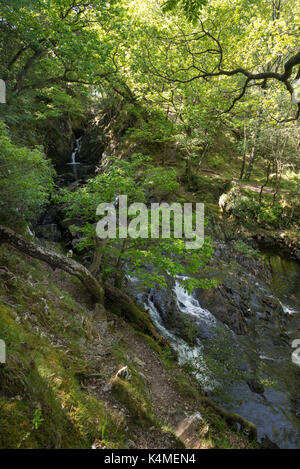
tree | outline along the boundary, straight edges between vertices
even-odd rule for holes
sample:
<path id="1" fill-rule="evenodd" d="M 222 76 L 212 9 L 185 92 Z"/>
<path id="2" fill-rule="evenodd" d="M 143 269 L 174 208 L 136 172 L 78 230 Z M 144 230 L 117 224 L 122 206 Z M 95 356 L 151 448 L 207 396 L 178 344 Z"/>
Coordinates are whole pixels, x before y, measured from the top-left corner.
<path id="1" fill-rule="evenodd" d="M 10 229 L 4 226 L 0 225 L 0 244 L 5 243 L 27 255 L 47 263 L 54 268 L 59 268 L 78 278 L 82 282 L 89 292 L 96 303 L 102 305 L 106 300 L 109 304 L 113 304 L 118 307 L 121 313 L 141 331 L 152 335 L 156 339 L 164 343 L 165 341 L 158 333 L 145 312 L 139 310 L 132 299 L 125 294 L 108 283 L 103 286 L 84 266 L 76 261 L 54 251 L 29 240 Z"/>
<path id="2" fill-rule="evenodd" d="M 43 153 L 38 149 L 31 150 L 27 148 L 18 146 L 13 143 L 4 124 L 0 120 L 0 217 L 2 222 L 14 227 L 19 224 L 33 220 L 39 215 L 48 202 L 49 196 L 53 190 L 53 181 L 54 171 L 50 161 L 46 159 Z"/>
<path id="3" fill-rule="evenodd" d="M 0 50 L 1 56 L 0 75 L 7 83 L 7 104 L 3 110 L 4 117 L 9 125 L 19 124 L 28 133 L 28 127 L 32 132 L 32 124 L 67 113 L 77 117 L 83 114 L 85 105 L 90 98 L 92 87 L 102 90 L 111 83 L 115 90 L 123 90 L 128 97 L 127 87 L 121 84 L 112 57 L 116 42 L 115 28 L 121 27 L 122 9 L 113 1 L 109 3 L 102 0 L 81 1 L 77 0 L 41 0 L 37 2 L 25 1 L 21 3 L 13 1 L 0 3 Z"/>
<path id="4" fill-rule="evenodd" d="M 212 254 L 213 250 L 208 237 L 202 248 L 190 250 L 186 249 L 184 240 L 175 238 L 171 235 L 171 239 L 145 239 L 141 238 L 107 239 L 102 243 L 97 241 L 95 224 L 98 220 L 96 213 L 97 208 L 100 203 L 112 203 L 118 195 L 127 194 L 129 203 L 136 202 L 148 203 L 156 193 L 156 200 L 164 200 L 168 197 L 175 196 L 179 186 L 176 180 L 176 174 L 173 170 L 165 171 L 151 165 L 150 158 L 139 154 L 134 154 L 129 161 L 112 158 L 112 164 L 96 177 L 88 181 L 86 185 L 73 192 L 63 190 L 57 200 L 65 204 L 65 210 L 69 219 L 75 216 L 80 219 L 83 226 L 77 227 L 77 231 L 81 234 L 81 238 L 75 247 L 79 249 L 94 248 L 99 255 L 92 265 L 92 270 L 95 275 L 98 269 L 103 279 L 113 279 L 119 288 L 125 275 L 136 276 L 148 286 L 167 286 L 166 279 L 167 273 L 173 276 L 186 275 L 191 277 L 182 279 L 183 286 L 190 291 L 197 287 L 208 288 L 213 285 L 214 281 L 196 278 L 200 270 L 205 266 Z"/>
<path id="5" fill-rule="evenodd" d="M 150 33 L 153 46 L 143 50 L 145 55 L 144 69 L 150 75 L 170 84 L 188 84 L 198 80 L 204 80 L 208 83 L 214 83 L 224 93 L 224 97 L 231 98 L 231 104 L 224 108 L 223 112 L 230 112 L 238 101 L 242 100 L 252 87 L 266 87 L 273 83 L 284 86 L 291 96 L 294 92 L 292 81 L 300 77 L 300 51 L 297 45 L 297 34 L 296 23 L 297 11 L 289 1 L 281 5 L 279 17 L 278 8 L 269 2 L 254 2 L 248 5 L 237 0 L 227 5 L 221 0 L 217 0 L 202 6 L 201 14 L 192 25 L 182 21 L 179 25 L 174 11 L 174 21 L 169 29 Z M 164 9 L 174 9 L 169 6 L 179 3 L 197 10 L 201 2 L 175 2 L 169 1 Z M 298 118 L 300 114 L 299 104 L 294 118 Z M 229 84 L 231 90 L 225 91 Z"/>

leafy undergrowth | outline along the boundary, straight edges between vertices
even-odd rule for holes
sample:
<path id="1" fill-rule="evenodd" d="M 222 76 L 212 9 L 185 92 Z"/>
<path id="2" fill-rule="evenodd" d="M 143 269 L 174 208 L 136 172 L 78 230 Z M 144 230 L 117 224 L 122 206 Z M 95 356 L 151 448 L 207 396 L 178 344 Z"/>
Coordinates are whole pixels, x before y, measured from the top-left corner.
<path id="1" fill-rule="evenodd" d="M 0 364 L 0 448 L 88 448 L 94 445 L 100 448 L 180 448 L 184 445 L 176 436 L 174 432 L 178 423 L 188 415 L 200 412 L 205 423 L 198 431 L 200 448 L 229 447 L 252 447 L 246 437 L 233 428 L 229 428 L 224 420 L 201 402 L 201 392 L 197 383 L 174 362 L 169 353 L 150 337 L 137 331 L 120 317 L 106 311 L 102 317 L 93 316 L 84 288 L 66 274 L 52 270 L 46 265 L 19 254 L 5 246 L 0 247 L 0 338 L 5 341 L 7 350 L 7 364 Z M 113 378 L 122 366 L 128 366 L 129 379 Z M 106 383 L 112 383 L 111 390 L 105 390 Z M 76 302 L 71 294 L 74 289 L 77 293 Z"/>

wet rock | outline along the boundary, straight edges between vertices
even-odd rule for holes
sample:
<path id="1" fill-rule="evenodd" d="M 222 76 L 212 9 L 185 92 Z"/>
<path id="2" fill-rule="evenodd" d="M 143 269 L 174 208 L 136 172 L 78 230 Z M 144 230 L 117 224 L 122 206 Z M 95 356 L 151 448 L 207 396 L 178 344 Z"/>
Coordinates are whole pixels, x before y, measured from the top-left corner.
<path id="1" fill-rule="evenodd" d="M 74 145 L 76 137 L 73 130 L 73 124 L 68 114 L 63 115 L 58 118 L 53 118 L 47 119 L 46 124 L 46 131 L 43 129 L 45 137 L 44 145 L 45 145 L 47 156 L 52 160 L 56 167 L 60 167 L 65 164 L 71 159 L 71 155 L 72 149 Z"/>
<path id="2" fill-rule="evenodd" d="M 45 239 L 49 241 L 58 242 L 62 240 L 63 236 L 63 229 L 60 223 L 59 210 L 56 206 L 52 205 L 47 208 L 47 209 L 33 224 L 33 228 L 36 235 L 38 237 Z"/>
<path id="3" fill-rule="evenodd" d="M 298 418 L 300 418 L 300 399 L 296 398 L 292 398 L 291 400 L 292 400 L 294 408 L 295 416 Z"/>
<path id="4" fill-rule="evenodd" d="M 35 227 L 35 232 L 36 236 L 47 240 L 50 241 L 56 242 L 61 241 L 62 237 L 62 233 L 59 227 L 56 223 L 50 223 L 52 224 L 47 224 L 39 225 Z"/>
<path id="5" fill-rule="evenodd" d="M 70 184 L 75 182 L 77 179 L 75 175 L 71 172 L 64 172 L 60 174 L 56 181 L 56 183 L 58 187 L 62 187 L 64 188 Z"/>
<path id="6" fill-rule="evenodd" d="M 57 221 L 57 214 L 58 212 L 57 207 L 53 206 L 49 206 L 45 212 L 38 218 L 37 223 L 41 225 L 46 224 L 56 223 Z"/>
<path id="7" fill-rule="evenodd" d="M 197 297 L 201 306 L 207 309 L 220 321 L 228 325 L 235 333 L 240 335 L 247 333 L 247 324 L 241 312 L 241 299 L 232 289 L 228 288 L 224 285 L 217 286 L 219 287 L 208 290 L 197 289 Z M 232 305 L 232 301 L 234 295 L 236 300 Z"/>
<path id="8" fill-rule="evenodd" d="M 262 449 L 280 449 L 280 447 L 275 443 L 272 440 L 271 441 L 267 435 L 263 438 L 262 437 L 261 448 Z"/>
<path id="9" fill-rule="evenodd" d="M 260 394 L 263 395 L 265 390 L 264 387 L 261 383 L 254 379 L 248 379 L 247 382 L 248 385 L 250 390 L 254 393 Z"/>
<path id="10" fill-rule="evenodd" d="M 85 131 L 82 137 L 82 143 L 79 157 L 81 162 L 89 164 L 96 164 L 100 162 L 104 151 L 106 146 L 108 142 L 103 131 L 103 127 L 97 122 L 90 122 Z"/>
<path id="11" fill-rule="evenodd" d="M 206 320 L 201 319 L 201 317 L 190 316 L 188 310 L 184 312 L 179 308 L 181 307 L 185 308 L 185 304 L 177 303 L 176 295 L 173 290 L 175 283 L 172 284 L 169 278 L 170 286 L 168 289 L 155 290 L 151 289 L 150 299 L 157 310 L 161 318 L 166 329 L 170 330 L 190 344 L 194 343 L 196 336 L 200 339 L 208 339 L 212 338 L 212 333 Z"/>
<path id="12" fill-rule="evenodd" d="M 263 303 L 265 313 L 269 314 L 269 316 L 274 316 L 274 314 L 281 314 L 283 313 L 283 309 L 279 302 L 274 298 L 269 297 L 271 296 L 265 296 L 261 299 L 262 305 Z"/>

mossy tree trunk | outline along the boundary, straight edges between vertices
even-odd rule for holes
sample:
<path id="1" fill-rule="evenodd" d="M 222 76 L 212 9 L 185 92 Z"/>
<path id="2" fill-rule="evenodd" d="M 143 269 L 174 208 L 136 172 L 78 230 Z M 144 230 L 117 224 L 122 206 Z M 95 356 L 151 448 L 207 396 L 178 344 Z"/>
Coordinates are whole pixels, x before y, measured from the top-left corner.
<path id="1" fill-rule="evenodd" d="M 92 275 L 90 271 L 81 264 L 76 261 L 54 251 L 29 240 L 10 229 L 0 225 L 0 243 L 6 243 L 12 246 L 18 250 L 32 257 L 45 262 L 55 268 L 59 268 L 78 278 L 85 286 L 92 296 L 96 303 L 107 304 L 111 307 L 112 311 L 124 317 L 142 332 L 149 334 L 161 343 L 168 343 L 159 334 L 151 322 L 147 313 L 140 310 L 132 299 L 119 289 L 106 281 L 104 288 L 98 280 Z"/>
<path id="2" fill-rule="evenodd" d="M 84 285 L 91 294 L 95 301 L 102 303 L 104 302 L 104 293 L 103 288 L 90 271 L 81 264 L 76 261 L 45 247 L 31 241 L 20 235 L 8 228 L 0 225 L 0 243 L 6 243 L 30 256 L 45 262 L 55 268 L 59 268 L 78 278 Z"/>

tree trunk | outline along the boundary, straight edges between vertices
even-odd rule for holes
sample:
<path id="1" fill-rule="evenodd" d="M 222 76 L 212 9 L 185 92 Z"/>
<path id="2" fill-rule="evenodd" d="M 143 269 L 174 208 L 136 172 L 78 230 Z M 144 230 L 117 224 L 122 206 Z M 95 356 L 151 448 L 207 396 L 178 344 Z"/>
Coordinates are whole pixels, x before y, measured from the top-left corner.
<path id="1" fill-rule="evenodd" d="M 238 179 L 242 180 L 244 176 L 245 167 L 246 163 L 247 153 L 247 137 L 246 124 L 244 124 L 244 149 L 242 165 L 240 174 L 240 178 Z"/>
<path id="2" fill-rule="evenodd" d="M 260 136 L 262 128 L 263 114 L 263 107 L 261 106 L 259 111 L 257 127 L 254 140 L 252 151 L 248 167 L 246 173 L 245 179 L 248 180 L 250 179 L 252 173 L 254 162 L 256 159 Z"/>
<path id="3" fill-rule="evenodd" d="M 267 185 L 269 181 L 270 172 L 271 168 L 271 164 L 269 162 L 267 169 L 267 173 L 265 182 L 262 184 L 259 195 L 259 206 L 261 206 L 262 200 L 263 191 L 264 189 Z"/>
<path id="4" fill-rule="evenodd" d="M 92 274 L 81 264 L 65 256 L 33 242 L 16 233 L 8 228 L 0 225 L 0 243 L 7 243 L 17 249 L 32 257 L 36 258 L 47 263 L 55 268 L 59 268 L 78 278 L 84 285 L 91 294 L 95 301 L 98 302 L 103 303 L 104 299 L 104 292 L 102 287 Z"/>
<path id="5" fill-rule="evenodd" d="M 100 241 L 97 237 L 96 242 L 96 246 L 92 263 L 89 267 L 89 272 L 90 270 L 91 274 L 98 278 L 98 274 L 100 270 L 101 265 L 103 256 L 103 250 L 107 244 L 109 240 L 109 239 L 104 240 Z"/>
<path id="6" fill-rule="evenodd" d="M 0 225 L 0 243 L 6 243 L 32 257 L 45 262 L 55 268 L 59 268 L 80 279 L 97 303 L 104 304 L 104 289 L 88 269 L 76 261 L 29 240 L 6 227 Z M 142 311 L 137 307 L 132 299 L 120 290 L 107 282 L 105 284 L 105 296 L 106 304 L 110 307 L 111 311 L 124 317 L 142 332 L 150 335 L 163 344 L 168 344 L 168 341 L 162 338 L 153 325 L 147 312 Z"/>

